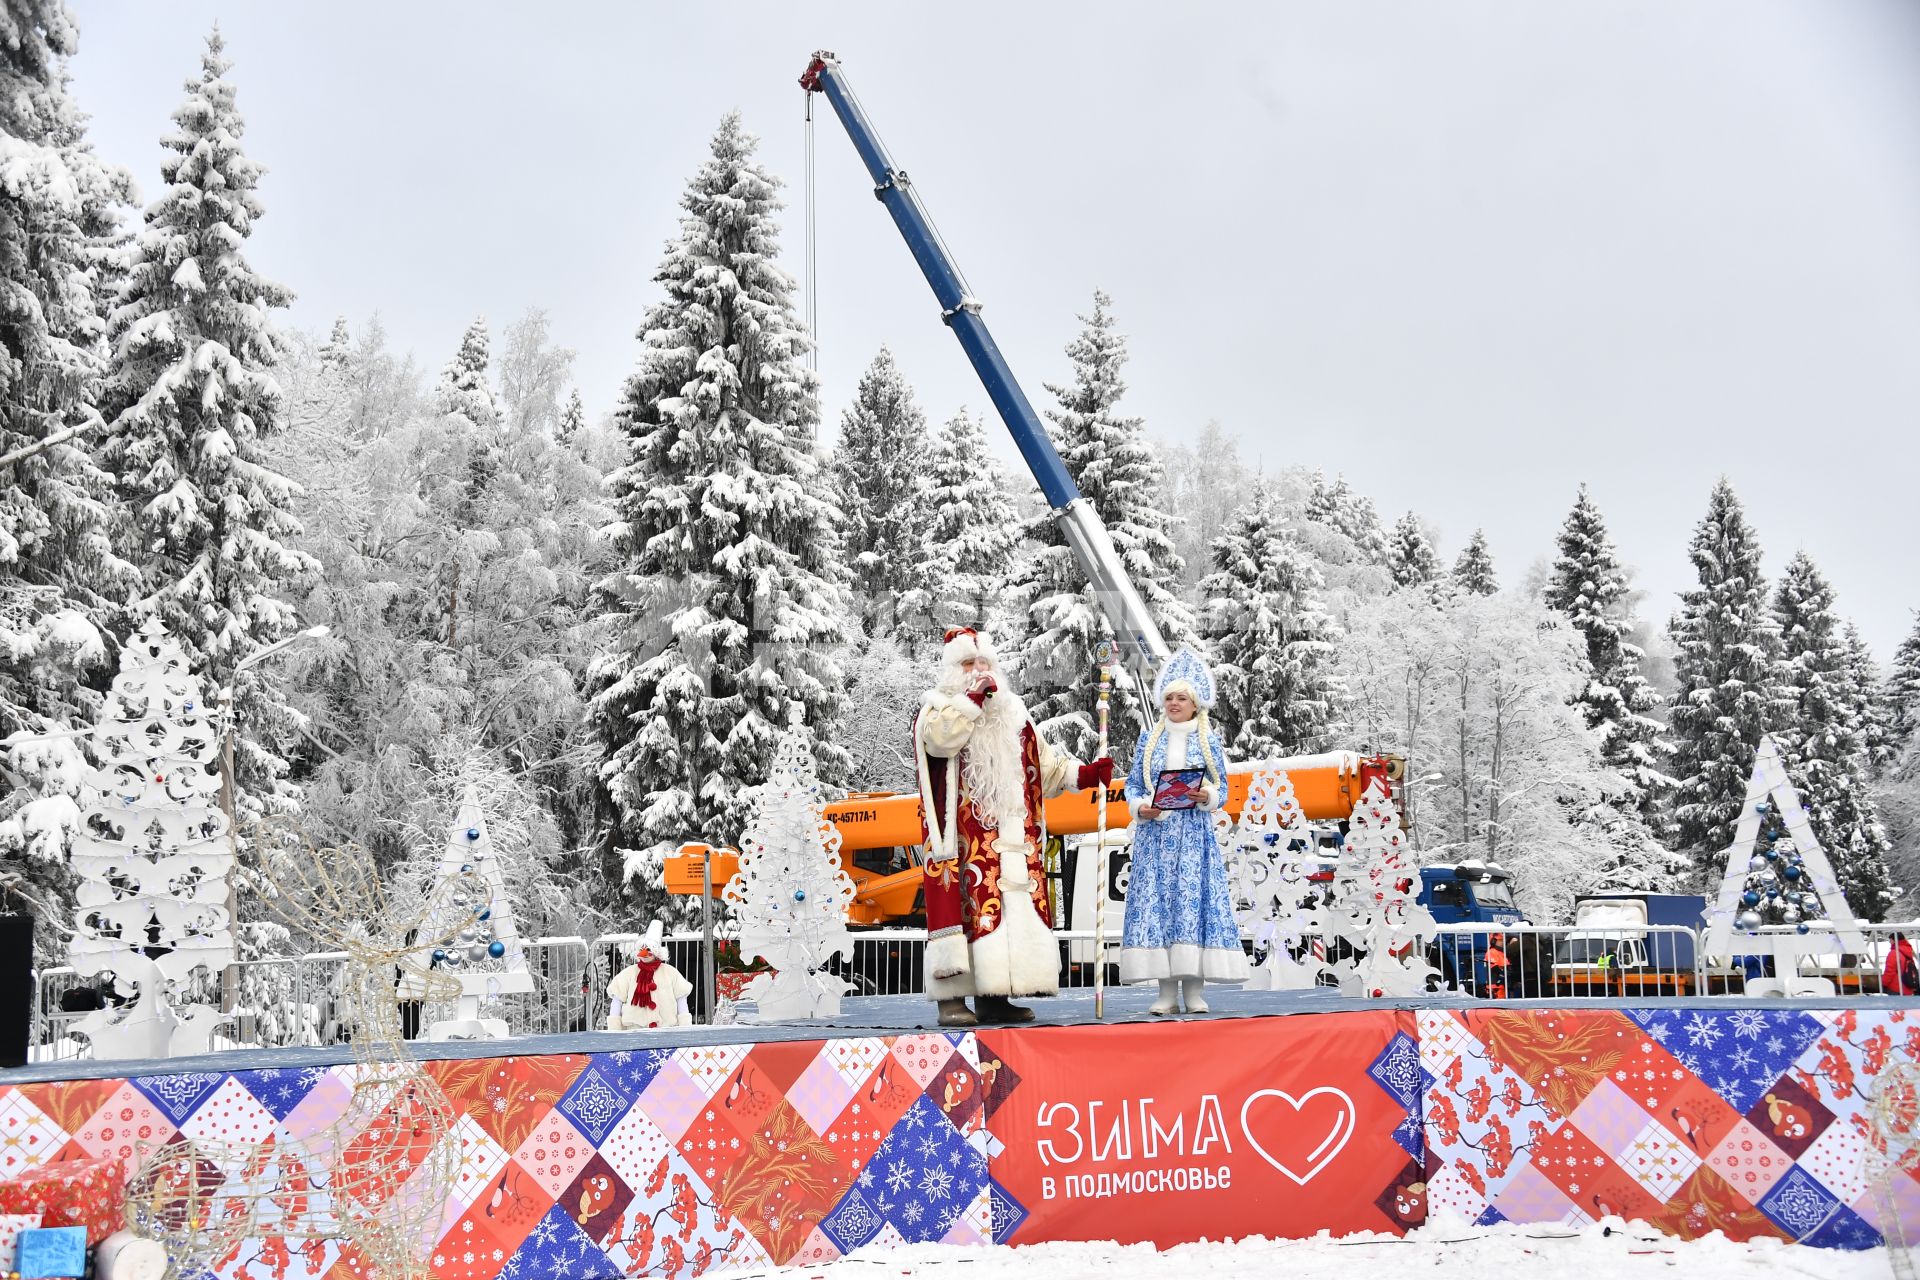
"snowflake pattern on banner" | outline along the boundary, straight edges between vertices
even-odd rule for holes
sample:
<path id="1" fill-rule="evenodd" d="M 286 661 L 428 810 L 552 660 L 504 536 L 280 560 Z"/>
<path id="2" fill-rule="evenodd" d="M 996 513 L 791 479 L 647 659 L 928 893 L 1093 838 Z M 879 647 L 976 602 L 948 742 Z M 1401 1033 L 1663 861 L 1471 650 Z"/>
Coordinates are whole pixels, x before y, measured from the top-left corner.
<path id="1" fill-rule="evenodd" d="M 857 1179 L 855 1187 L 820 1225 L 844 1253 L 869 1243 L 889 1225 L 907 1242 L 921 1243 L 941 1240 L 965 1215 L 988 1181 L 985 1156 L 956 1130 L 930 1097 L 924 1097 L 907 1111 Z"/>
<path id="2" fill-rule="evenodd" d="M 219 1088 L 226 1078 L 225 1074 L 217 1073 L 191 1073 L 133 1078 L 130 1083 L 151 1099 L 177 1124 L 182 1123 Z"/>
<path id="3" fill-rule="evenodd" d="M 623 1274 L 559 1205 L 555 1205 L 540 1221 L 499 1273 L 501 1280 L 610 1280 Z"/>
<path id="4" fill-rule="evenodd" d="M 627 1091 L 620 1075 L 609 1076 L 595 1063 L 587 1068 L 569 1089 L 556 1108 L 571 1119 L 582 1134 L 598 1146 L 625 1115 L 638 1095 Z"/>
<path id="5" fill-rule="evenodd" d="M 279 1120 L 283 1121 L 300 1105 L 317 1082 L 317 1078 L 296 1070 L 269 1068 L 232 1073 L 232 1078 L 244 1087 Z"/>
<path id="6" fill-rule="evenodd" d="M 1820 1035 L 1824 1027 L 1814 1016 L 1791 1009 L 1743 1009 L 1727 1011 L 1691 1009 L 1632 1008 L 1625 1012 L 1663 1048 L 1740 1112 L 1748 1110 Z"/>

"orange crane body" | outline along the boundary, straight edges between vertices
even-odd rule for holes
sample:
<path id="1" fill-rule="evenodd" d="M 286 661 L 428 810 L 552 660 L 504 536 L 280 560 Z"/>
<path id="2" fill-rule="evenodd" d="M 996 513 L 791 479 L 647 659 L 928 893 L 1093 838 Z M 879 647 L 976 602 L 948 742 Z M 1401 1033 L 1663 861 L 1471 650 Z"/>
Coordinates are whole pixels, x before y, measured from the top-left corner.
<path id="1" fill-rule="evenodd" d="M 880 872 L 857 865 L 855 853 L 892 848 L 919 850 L 927 838 L 917 793 L 855 793 L 824 806 L 824 815 L 840 833 L 843 866 L 857 888 L 847 916 L 851 924 L 872 926 L 892 923 L 916 914 L 923 873 L 919 864 L 902 871 Z M 1265 767 L 1286 772 L 1303 813 L 1310 822 L 1346 821 L 1369 781 L 1379 779 L 1392 794 L 1402 778 L 1404 762 L 1398 755 L 1361 756 L 1347 751 L 1229 765 L 1227 811 L 1238 816 L 1254 774 Z M 698 895 L 709 885 L 716 896 L 738 871 L 739 858 L 736 851 L 689 843 L 665 862 L 665 888 L 673 894 Z M 1050 835 L 1086 835 L 1096 831 L 1096 792 L 1089 790 L 1064 793 L 1045 802 L 1046 831 Z M 1108 829 L 1125 828 L 1130 820 L 1121 782 L 1109 786 Z"/>

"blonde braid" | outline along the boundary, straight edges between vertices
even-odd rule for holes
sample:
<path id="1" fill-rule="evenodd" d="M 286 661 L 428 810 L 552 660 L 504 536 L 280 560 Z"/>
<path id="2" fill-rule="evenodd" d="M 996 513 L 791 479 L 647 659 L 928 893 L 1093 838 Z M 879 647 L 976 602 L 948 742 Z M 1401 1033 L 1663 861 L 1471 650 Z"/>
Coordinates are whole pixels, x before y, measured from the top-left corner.
<path id="1" fill-rule="evenodd" d="M 1208 711 L 1203 707 L 1197 709 L 1195 718 L 1206 779 L 1217 788 L 1224 776 L 1219 763 L 1215 761 L 1212 749 L 1210 721 Z"/>

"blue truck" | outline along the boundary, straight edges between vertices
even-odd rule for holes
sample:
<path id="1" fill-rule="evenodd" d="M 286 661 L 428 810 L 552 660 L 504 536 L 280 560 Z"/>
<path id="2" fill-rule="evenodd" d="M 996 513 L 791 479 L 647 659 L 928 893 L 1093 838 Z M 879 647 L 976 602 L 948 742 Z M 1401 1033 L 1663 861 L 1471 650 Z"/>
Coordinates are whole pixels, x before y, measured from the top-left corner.
<path id="1" fill-rule="evenodd" d="M 1528 924 L 1513 898 L 1510 873 L 1501 866 L 1474 859 L 1451 865 L 1422 866 L 1417 900 L 1440 926 L 1477 924 L 1507 926 Z M 1443 980 L 1455 988 L 1475 994 L 1521 994 L 1511 989 L 1520 969 L 1532 970 L 1538 966 L 1526 965 L 1518 947 L 1499 946 L 1499 954 L 1508 964 L 1488 969 L 1489 949 L 1499 935 L 1490 929 L 1441 935 L 1429 950 L 1429 961 L 1440 970 Z"/>

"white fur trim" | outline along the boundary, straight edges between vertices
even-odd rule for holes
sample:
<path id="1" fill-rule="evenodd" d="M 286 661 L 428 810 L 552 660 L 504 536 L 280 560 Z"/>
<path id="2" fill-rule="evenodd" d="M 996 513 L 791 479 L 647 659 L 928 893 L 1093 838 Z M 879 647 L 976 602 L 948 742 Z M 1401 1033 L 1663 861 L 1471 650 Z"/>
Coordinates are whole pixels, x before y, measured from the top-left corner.
<path id="1" fill-rule="evenodd" d="M 991 640 L 984 635 L 974 632 L 964 632 L 943 644 L 941 658 L 943 665 L 955 667 L 970 658 L 982 657 L 997 666 L 997 655 Z"/>
<path id="2" fill-rule="evenodd" d="M 1002 868 L 998 883 L 1002 904 L 1002 916 L 997 929 L 972 943 L 973 981 L 979 994 L 1013 997 L 1057 995 L 1058 989 L 1059 950 L 1054 935 L 1041 920 L 1031 901 L 1033 885 L 1028 872 L 1025 839 L 1002 839 L 996 842 Z"/>
<path id="3" fill-rule="evenodd" d="M 969 974 L 970 958 L 968 945 L 963 929 L 951 933 L 929 939 L 924 958 L 927 974 L 930 979 L 948 979 Z"/>
<path id="4" fill-rule="evenodd" d="M 972 973 L 966 972 L 947 978 L 929 977 L 927 984 L 927 996 L 935 1001 L 959 998 L 969 998 L 977 995 Z"/>
<path id="5" fill-rule="evenodd" d="M 1139 983 L 1173 979 L 1202 979 L 1207 982 L 1224 983 L 1240 983 L 1248 980 L 1251 972 L 1244 952 L 1238 948 L 1201 948 L 1196 944 L 1178 943 L 1168 947 L 1152 948 L 1138 947 L 1122 949 L 1120 955 L 1120 979 L 1122 983 Z"/>
<path id="6" fill-rule="evenodd" d="M 942 767 L 945 773 L 945 798 L 944 813 L 933 813 L 933 792 L 928 753 L 921 739 L 921 723 L 927 711 L 924 702 L 922 712 L 914 721 L 913 736 L 923 819 L 928 832 L 929 860 L 948 860 L 957 858 L 957 820 L 958 786 L 954 757 L 943 758 Z"/>

